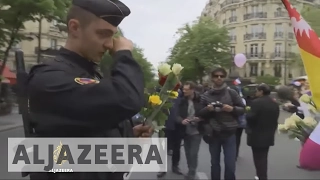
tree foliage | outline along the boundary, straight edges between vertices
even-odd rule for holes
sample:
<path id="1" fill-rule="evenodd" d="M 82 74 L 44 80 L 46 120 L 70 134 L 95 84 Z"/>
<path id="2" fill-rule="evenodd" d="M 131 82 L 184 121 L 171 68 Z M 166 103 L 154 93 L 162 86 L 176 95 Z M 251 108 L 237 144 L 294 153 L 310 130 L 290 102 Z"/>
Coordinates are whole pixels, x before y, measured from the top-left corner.
<path id="1" fill-rule="evenodd" d="M 39 21 L 42 19 L 48 19 L 49 21 L 55 19 L 59 21 L 65 18 L 67 9 L 71 3 L 71 0 L 0 0 L 0 50 L 1 48 L 0 56 L 2 59 L 2 65 L 0 69 L 0 77 L 2 74 L 5 66 L 9 55 L 9 52 L 13 45 L 20 42 L 20 41 L 29 39 L 26 34 L 24 34 L 20 31 L 25 29 L 24 23 L 30 21 Z"/>
<path id="2" fill-rule="evenodd" d="M 184 65 L 184 69 L 182 73 L 183 80 L 191 80 L 198 81 L 202 82 L 202 77 L 204 77 L 208 70 L 210 70 L 215 66 L 219 66 L 229 68 L 232 62 L 231 59 L 231 54 L 229 48 L 230 46 L 229 41 L 229 37 L 227 29 L 218 26 L 212 19 L 205 17 L 201 17 L 192 24 L 187 24 L 180 28 L 177 33 L 180 37 L 177 41 L 173 48 L 171 49 L 171 53 L 168 59 L 168 63 L 172 64 L 177 63 Z"/>
<path id="3" fill-rule="evenodd" d="M 133 48 L 132 54 L 135 60 L 138 62 L 142 69 L 144 74 L 144 79 L 146 87 L 149 87 L 154 85 L 154 79 L 155 75 L 153 72 L 153 67 L 151 63 L 147 60 L 143 53 L 143 49 L 142 49 L 136 45 L 135 44 L 134 50 Z M 102 72 L 105 77 L 110 77 L 111 69 L 115 62 L 113 58 L 111 57 L 109 53 L 106 53 L 102 59 L 100 66 Z M 119 28 L 119 33 L 115 36 L 123 36 L 123 32 Z"/>
<path id="4" fill-rule="evenodd" d="M 264 83 L 270 85 L 279 85 L 280 83 L 280 79 L 279 77 L 275 77 L 271 75 L 268 74 L 264 76 L 260 76 L 256 77 L 256 82 L 257 84 Z"/>
<path id="5" fill-rule="evenodd" d="M 313 6 L 308 4 L 304 4 L 302 9 L 301 12 L 302 17 L 307 21 L 312 28 L 317 34 L 319 37 L 320 35 L 320 22 L 318 18 L 317 17 L 319 16 L 320 12 L 320 7 L 318 6 Z"/>

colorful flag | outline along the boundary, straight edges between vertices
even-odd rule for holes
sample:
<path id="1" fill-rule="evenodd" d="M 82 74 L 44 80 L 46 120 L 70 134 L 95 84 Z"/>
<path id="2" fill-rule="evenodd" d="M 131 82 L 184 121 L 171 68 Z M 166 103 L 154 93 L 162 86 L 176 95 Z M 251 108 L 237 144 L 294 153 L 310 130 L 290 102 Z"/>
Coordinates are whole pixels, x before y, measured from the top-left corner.
<path id="1" fill-rule="evenodd" d="M 304 66 L 306 72 L 308 77 L 308 80 L 310 84 L 310 88 L 312 93 L 313 99 L 318 108 L 320 109 L 320 78 L 319 74 L 320 62 L 320 40 L 318 36 L 315 32 L 310 26 L 290 3 L 288 0 L 281 0 L 285 6 L 287 10 L 292 23 L 293 28 L 300 51 L 300 53 Z"/>
<path id="2" fill-rule="evenodd" d="M 235 84 L 233 85 L 237 85 L 236 86 L 241 84 L 241 82 L 239 78 L 235 79 L 233 83 Z"/>

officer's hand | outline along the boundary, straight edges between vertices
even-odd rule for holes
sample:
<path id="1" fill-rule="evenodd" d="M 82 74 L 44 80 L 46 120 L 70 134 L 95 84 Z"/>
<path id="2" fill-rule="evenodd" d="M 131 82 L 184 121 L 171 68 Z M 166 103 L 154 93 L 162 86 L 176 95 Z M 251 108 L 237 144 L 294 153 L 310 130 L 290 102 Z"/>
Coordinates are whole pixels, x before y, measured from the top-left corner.
<path id="1" fill-rule="evenodd" d="M 132 51 L 133 49 L 133 45 L 132 41 L 127 39 L 128 38 L 122 37 L 118 37 L 113 39 L 113 48 L 111 51 L 110 49 L 111 53 L 111 54 L 116 52 L 119 51 L 124 50 L 128 50 Z"/>
<path id="2" fill-rule="evenodd" d="M 138 137 L 151 137 L 154 132 L 154 130 L 151 126 L 140 124 L 138 125 L 133 127 L 133 131 L 135 136 Z"/>

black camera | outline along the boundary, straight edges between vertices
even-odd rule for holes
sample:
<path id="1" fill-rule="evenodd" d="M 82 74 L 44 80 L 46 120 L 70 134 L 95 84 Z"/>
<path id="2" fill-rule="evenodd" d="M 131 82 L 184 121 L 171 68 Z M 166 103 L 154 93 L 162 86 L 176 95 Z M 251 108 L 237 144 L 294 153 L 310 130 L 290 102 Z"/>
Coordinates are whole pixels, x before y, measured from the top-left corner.
<path id="1" fill-rule="evenodd" d="M 211 105 L 215 108 L 222 108 L 223 106 L 223 104 L 221 102 L 217 101 L 213 102 L 211 102 L 210 105 Z"/>

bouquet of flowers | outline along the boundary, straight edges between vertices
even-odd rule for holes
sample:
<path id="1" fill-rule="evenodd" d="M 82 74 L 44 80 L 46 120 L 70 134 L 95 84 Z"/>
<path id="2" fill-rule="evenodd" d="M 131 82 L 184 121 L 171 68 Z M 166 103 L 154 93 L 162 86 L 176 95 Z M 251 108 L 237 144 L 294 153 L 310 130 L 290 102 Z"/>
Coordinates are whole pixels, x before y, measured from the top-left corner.
<path id="1" fill-rule="evenodd" d="M 180 78 L 180 74 L 183 67 L 179 64 L 173 64 L 171 67 L 168 63 L 163 63 L 158 66 L 159 83 L 162 87 L 160 92 L 149 93 L 145 93 L 146 98 L 148 101 L 147 105 L 139 112 L 144 118 L 144 124 L 152 126 L 157 133 L 165 127 L 165 121 L 167 120 L 169 113 L 169 109 L 173 106 L 171 99 L 174 99 L 178 97 L 178 93 L 177 91 L 181 85 Z"/>
<path id="2" fill-rule="evenodd" d="M 289 138 L 292 139 L 297 139 L 303 143 L 307 140 L 309 136 L 316 127 L 319 122 L 317 118 L 319 114 L 314 103 L 313 102 L 311 97 L 306 94 L 305 94 L 300 97 L 300 101 L 306 103 L 308 108 L 308 110 L 311 114 L 311 116 L 307 116 L 303 119 L 302 119 L 295 114 L 285 120 L 284 124 L 280 124 L 278 125 L 278 129 L 279 133 L 284 134 L 288 134 Z"/>

